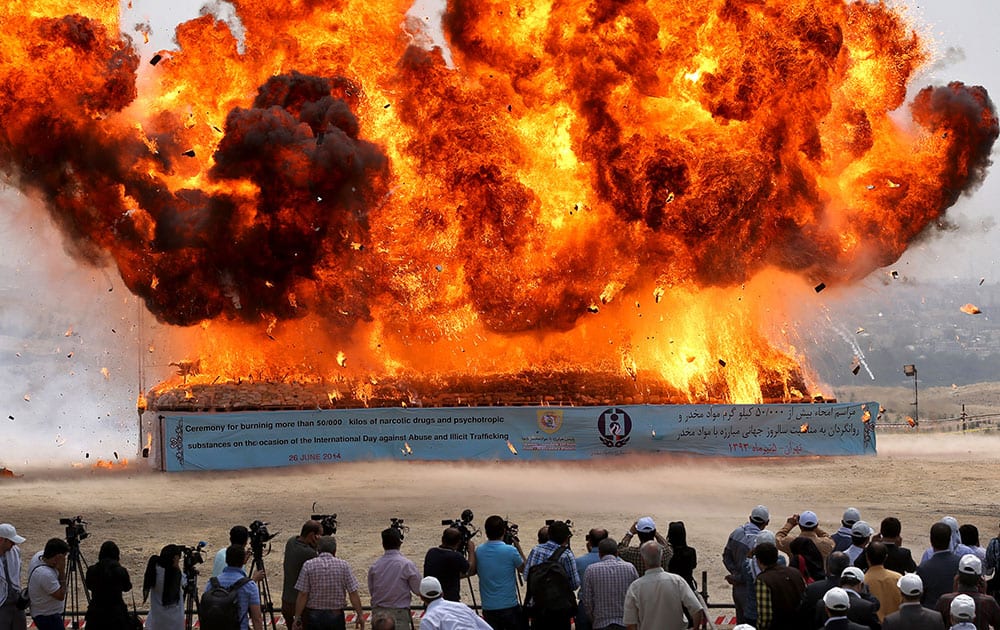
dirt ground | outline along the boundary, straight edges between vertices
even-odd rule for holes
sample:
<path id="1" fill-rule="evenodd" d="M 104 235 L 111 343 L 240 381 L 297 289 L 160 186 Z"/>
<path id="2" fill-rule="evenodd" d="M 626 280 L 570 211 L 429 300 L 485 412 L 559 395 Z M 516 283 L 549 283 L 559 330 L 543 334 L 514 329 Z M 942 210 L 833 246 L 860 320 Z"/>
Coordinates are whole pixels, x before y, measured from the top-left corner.
<path id="1" fill-rule="evenodd" d="M 210 572 L 211 555 L 226 542 L 229 527 L 261 518 L 276 535 L 273 552 L 265 558 L 273 599 L 280 599 L 282 547 L 313 511 L 338 514 L 338 555 L 349 562 L 363 586 L 367 568 L 381 552 L 378 533 L 396 516 L 410 527 L 402 550 L 421 567 L 424 552 L 439 541 L 442 519 L 458 518 L 464 508 L 473 509 L 477 527 L 494 512 L 519 524 L 526 549 L 545 519 L 572 519 L 575 532 L 573 550 L 583 552 L 585 530 L 602 525 L 619 538 L 637 517 L 650 514 L 664 532 L 670 520 L 684 520 L 699 559 L 698 570 L 706 570 L 711 603 L 729 603 L 720 556 L 728 534 L 760 502 L 772 510 L 772 531 L 790 514 L 810 508 L 819 514 L 822 527 L 834 530 L 845 507 L 858 507 L 864 519 L 874 524 L 892 514 L 903 522 L 904 543 L 918 554 L 926 547 L 929 526 L 945 514 L 979 527 L 984 543 L 997 534 L 1000 509 L 995 488 L 1000 475 L 1000 437 L 995 434 L 942 435 L 928 434 L 880 435 L 878 456 L 786 460 L 667 457 L 614 458 L 567 464 L 381 462 L 231 473 L 168 474 L 138 469 L 111 471 L 86 470 L 35 472 L 16 479 L 0 479 L 0 521 L 13 523 L 28 540 L 21 548 L 25 559 L 43 546 L 46 539 L 65 535 L 59 518 L 83 515 L 89 535 L 80 545 L 85 558 L 94 561 L 101 542 L 111 538 L 120 544 L 124 563 L 138 584 L 146 559 L 168 543 L 191 545 L 207 541 L 206 573 Z"/>

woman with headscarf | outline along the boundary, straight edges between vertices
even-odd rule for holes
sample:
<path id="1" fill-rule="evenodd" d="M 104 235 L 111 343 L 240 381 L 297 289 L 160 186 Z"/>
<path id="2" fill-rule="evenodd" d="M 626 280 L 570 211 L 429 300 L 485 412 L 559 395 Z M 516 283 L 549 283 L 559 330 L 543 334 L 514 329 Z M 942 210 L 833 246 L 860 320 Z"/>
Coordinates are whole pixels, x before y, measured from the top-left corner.
<path id="1" fill-rule="evenodd" d="M 812 539 L 804 536 L 799 536 L 790 543 L 790 556 L 789 565 L 793 568 L 798 569 L 807 584 L 825 579 L 824 560 L 822 554 Z"/>
<path id="2" fill-rule="evenodd" d="M 92 594 L 86 613 L 85 619 L 87 627 L 104 630 L 131 630 L 133 626 L 131 616 L 122 596 L 123 593 L 131 590 L 132 586 L 128 572 L 120 563 L 120 550 L 113 541 L 106 541 L 101 546 L 98 557 L 98 562 L 88 568 L 85 577 L 85 584 Z"/>
<path id="3" fill-rule="evenodd" d="M 183 594 L 184 578 L 180 567 L 181 563 L 182 550 L 180 546 L 171 544 L 164 547 L 158 556 L 151 556 L 147 564 L 143 582 L 143 601 L 149 600 L 149 614 L 146 620 L 146 630 L 181 630 L 184 626 L 184 609 Z"/>

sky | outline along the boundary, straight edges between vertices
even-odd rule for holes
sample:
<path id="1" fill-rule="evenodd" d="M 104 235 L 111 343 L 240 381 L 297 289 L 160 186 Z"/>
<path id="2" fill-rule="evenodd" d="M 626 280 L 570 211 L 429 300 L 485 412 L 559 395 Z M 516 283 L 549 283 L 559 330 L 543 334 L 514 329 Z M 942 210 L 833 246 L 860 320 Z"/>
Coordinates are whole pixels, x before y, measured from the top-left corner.
<path id="1" fill-rule="evenodd" d="M 100 459 L 134 456 L 142 440 L 135 403 L 138 392 L 168 375 L 170 366 L 148 359 L 168 354 L 152 345 L 158 326 L 147 315 L 143 326 L 136 325 L 142 317 L 137 299 L 127 293 L 114 270 L 84 267 L 71 260 L 62 249 L 60 235 L 18 190 L 0 188 L 0 375 L 6 387 L 0 389 L 0 424 L 5 435 L 0 465 L 14 468 L 54 461 L 69 461 L 84 465 Z M 923 35 L 930 38 L 937 61 L 912 83 L 911 93 L 931 83 L 942 84 L 954 80 L 985 86 L 996 101 L 1000 95 L 1000 0 L 912 0 L 904 2 Z M 995 217 L 1000 201 L 1000 173 L 994 172 L 971 197 L 963 198 L 947 215 L 960 229 L 933 236 L 914 246 L 892 267 L 913 280 L 946 279 L 1000 281 L 1000 230 Z M 173 49 L 173 26 L 198 15 L 204 3 L 197 0 L 132 0 L 130 9 L 123 4 L 122 29 L 131 33 L 135 23 L 146 22 L 153 28 L 148 46 L 135 37 L 144 61 L 161 49 Z M 433 20 L 441 5 L 435 0 L 419 0 L 414 12 Z M 213 2 L 213 14 L 232 15 L 230 6 Z"/>

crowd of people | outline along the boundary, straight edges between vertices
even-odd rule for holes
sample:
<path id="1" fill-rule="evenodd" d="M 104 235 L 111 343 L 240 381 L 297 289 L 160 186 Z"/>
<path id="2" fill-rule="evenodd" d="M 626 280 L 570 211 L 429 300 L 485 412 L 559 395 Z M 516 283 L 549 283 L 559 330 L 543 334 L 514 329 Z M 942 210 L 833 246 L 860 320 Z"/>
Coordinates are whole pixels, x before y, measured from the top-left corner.
<path id="1" fill-rule="evenodd" d="M 414 628 L 413 601 L 418 598 L 425 608 L 418 625 L 423 630 L 491 629 L 496 630 L 680 630 L 709 626 L 707 604 L 693 577 L 699 560 L 682 521 L 671 522 L 664 538 L 651 517 L 639 517 L 618 541 L 600 526 L 585 533 L 586 553 L 575 556 L 569 544 L 572 532 L 569 522 L 549 520 L 527 554 L 507 520 L 495 514 L 483 522 L 486 541 L 477 546 L 468 531 L 455 523 L 443 530 L 441 544 L 426 551 L 422 569 L 402 552 L 405 529 L 394 524 L 381 532 L 382 555 L 366 570 L 371 630 Z M 901 523 L 894 517 L 883 518 L 877 533 L 853 507 L 844 511 L 839 530 L 827 534 L 812 510 L 791 515 L 778 530 L 769 531 L 770 512 L 758 505 L 729 537 L 721 554 L 739 630 L 884 629 L 946 628 L 1000 630 L 1000 607 L 995 598 L 1000 587 L 1000 537 L 981 547 L 978 530 L 946 516 L 929 529 L 929 547 L 917 561 L 901 541 Z M 197 610 L 202 628 L 264 629 L 264 615 L 277 609 L 290 629 L 346 629 L 348 604 L 359 629 L 367 624 L 360 584 L 350 563 L 337 556 L 337 540 L 311 519 L 284 546 L 280 602 L 268 602 L 267 574 L 251 561 L 251 531 L 239 524 L 229 531 L 229 545 L 215 553 L 208 582 L 195 593 L 193 575 L 182 561 L 186 548 L 170 544 L 149 559 L 142 580 L 142 600 L 149 608 L 143 622 L 123 599 L 133 586 L 114 541 L 102 544 L 97 563 L 87 568 L 84 583 L 90 594 L 85 613 L 86 627 L 108 630 L 181 630 L 191 609 Z M 67 541 L 53 537 L 31 559 L 23 576 L 19 546 L 26 541 L 11 524 L 0 524 L 0 630 L 21 630 L 26 627 L 26 607 L 40 630 L 63 629 L 67 595 Z M 476 609 L 460 601 L 465 579 Z M 478 588 L 474 592 L 470 576 L 477 576 Z"/>

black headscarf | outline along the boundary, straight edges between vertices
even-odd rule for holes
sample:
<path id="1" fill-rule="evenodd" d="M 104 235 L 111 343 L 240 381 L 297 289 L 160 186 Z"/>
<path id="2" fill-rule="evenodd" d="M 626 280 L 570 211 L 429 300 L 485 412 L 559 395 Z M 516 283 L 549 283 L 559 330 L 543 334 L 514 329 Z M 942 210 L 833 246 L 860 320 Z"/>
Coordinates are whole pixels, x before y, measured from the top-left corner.
<path id="1" fill-rule="evenodd" d="M 807 537 L 799 536 L 790 542 L 790 566 L 799 570 L 806 582 L 818 581 L 825 578 L 824 563 L 823 557 L 813 540 Z"/>
<path id="2" fill-rule="evenodd" d="M 104 542 L 99 550 L 98 561 L 105 560 L 116 562 L 120 562 L 120 551 L 118 546 L 114 542 L 109 540 Z"/>
<path id="3" fill-rule="evenodd" d="M 161 567 L 164 573 L 161 602 L 165 607 L 180 602 L 181 586 L 181 571 L 174 564 L 176 558 L 182 554 L 182 547 L 171 544 L 165 546 L 158 556 L 151 556 L 148 561 L 143 581 L 143 601 L 147 600 L 149 593 L 156 583 L 157 566 Z"/>

